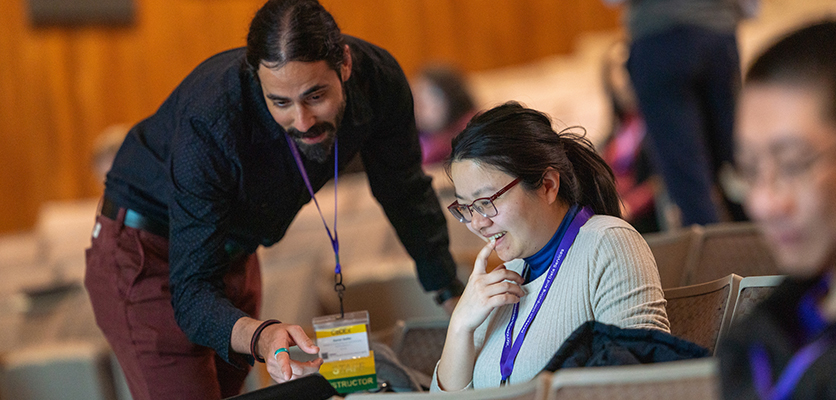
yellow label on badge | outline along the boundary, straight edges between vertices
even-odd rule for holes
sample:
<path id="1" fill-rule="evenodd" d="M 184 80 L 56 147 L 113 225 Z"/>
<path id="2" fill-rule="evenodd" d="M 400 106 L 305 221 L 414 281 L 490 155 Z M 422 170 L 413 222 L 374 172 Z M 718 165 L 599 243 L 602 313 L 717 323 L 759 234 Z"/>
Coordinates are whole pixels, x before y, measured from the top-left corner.
<path id="1" fill-rule="evenodd" d="M 327 380 L 332 380 L 367 375 L 371 375 L 375 374 L 375 367 L 373 351 L 370 351 L 368 357 L 345 360 L 323 363 L 320 368 L 320 372 Z"/>
<path id="2" fill-rule="evenodd" d="M 343 326 L 331 329 L 317 330 L 316 332 L 316 336 L 318 339 L 331 337 L 336 336 L 367 332 L 366 331 L 366 324 L 356 324 L 358 325 L 347 326 Z"/>

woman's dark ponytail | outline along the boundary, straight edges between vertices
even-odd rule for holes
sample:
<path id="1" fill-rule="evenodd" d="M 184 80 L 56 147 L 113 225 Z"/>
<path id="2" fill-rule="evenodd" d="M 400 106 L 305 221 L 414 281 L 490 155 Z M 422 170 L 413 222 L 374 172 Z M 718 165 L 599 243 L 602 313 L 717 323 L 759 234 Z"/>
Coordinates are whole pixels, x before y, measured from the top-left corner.
<path id="1" fill-rule="evenodd" d="M 577 203 L 582 205 L 591 207 L 595 213 L 601 215 L 622 216 L 619 197 L 616 189 L 614 173 L 610 167 L 594 149 L 593 145 L 585 136 L 574 132 L 574 127 L 565 129 L 558 133 L 561 139 L 566 157 L 572 165 L 572 174 L 561 174 L 561 181 L 565 178 Z"/>

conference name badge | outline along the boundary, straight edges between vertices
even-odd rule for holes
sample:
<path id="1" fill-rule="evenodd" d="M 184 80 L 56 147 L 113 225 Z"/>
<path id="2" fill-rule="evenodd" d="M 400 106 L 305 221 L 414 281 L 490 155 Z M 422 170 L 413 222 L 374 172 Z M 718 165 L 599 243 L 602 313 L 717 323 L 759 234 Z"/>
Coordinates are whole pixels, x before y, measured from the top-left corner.
<path id="1" fill-rule="evenodd" d="M 314 318 L 313 323 L 320 352 L 319 356 L 325 361 L 320 368 L 320 374 L 324 376 L 339 393 L 343 394 L 377 388 L 377 384 L 374 355 L 370 348 L 368 333 L 369 320 L 368 311 L 350 312 L 341 319 L 339 314 Z"/>

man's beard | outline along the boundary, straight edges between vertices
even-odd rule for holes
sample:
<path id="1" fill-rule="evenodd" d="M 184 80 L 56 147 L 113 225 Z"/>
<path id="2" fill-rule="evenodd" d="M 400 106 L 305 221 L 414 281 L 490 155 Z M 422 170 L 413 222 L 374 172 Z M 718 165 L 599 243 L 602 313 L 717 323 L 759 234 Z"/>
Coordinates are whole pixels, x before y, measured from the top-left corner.
<path id="1" fill-rule="evenodd" d="M 291 127 L 286 130 L 293 139 L 301 153 L 308 159 L 320 163 L 324 163 L 329 159 L 335 143 L 337 130 L 339 129 L 344 112 L 346 103 L 343 101 L 333 123 L 329 122 L 320 122 L 310 127 L 305 133 Z M 313 144 L 309 144 L 302 141 L 302 137 L 316 137 L 324 133 L 326 136 L 322 141 Z"/>

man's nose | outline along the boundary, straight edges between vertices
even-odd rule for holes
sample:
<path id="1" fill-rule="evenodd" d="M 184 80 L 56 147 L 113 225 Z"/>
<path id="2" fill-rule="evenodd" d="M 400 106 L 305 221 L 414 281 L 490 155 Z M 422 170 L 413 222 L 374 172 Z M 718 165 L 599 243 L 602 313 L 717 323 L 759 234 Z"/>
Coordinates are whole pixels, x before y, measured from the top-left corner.
<path id="1" fill-rule="evenodd" d="M 300 132 L 307 132 L 315 123 L 315 117 L 311 111 L 307 107 L 303 105 L 296 106 L 296 116 L 293 127 Z"/>
<path id="2" fill-rule="evenodd" d="M 786 190 L 779 190 L 777 185 L 760 182 L 749 189 L 745 204 L 747 211 L 754 220 L 764 222 L 785 217 L 793 207 L 792 193 Z"/>

